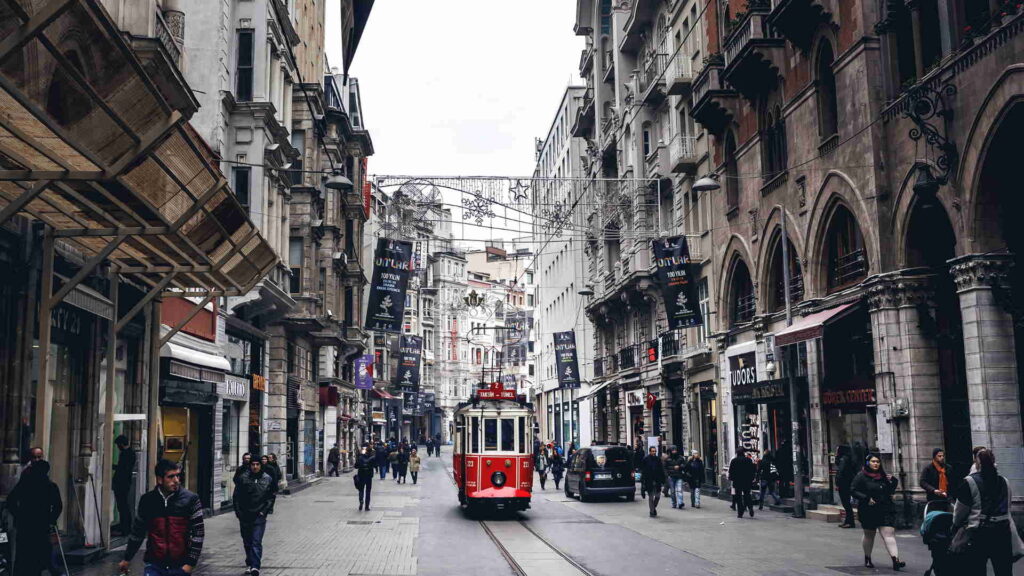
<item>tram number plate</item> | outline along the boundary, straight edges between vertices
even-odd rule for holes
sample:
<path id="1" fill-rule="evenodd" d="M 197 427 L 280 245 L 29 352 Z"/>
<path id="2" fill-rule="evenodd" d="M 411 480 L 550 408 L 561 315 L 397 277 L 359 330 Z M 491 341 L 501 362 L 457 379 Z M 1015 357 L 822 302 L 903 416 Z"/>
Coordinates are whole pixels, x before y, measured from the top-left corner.
<path id="1" fill-rule="evenodd" d="M 8 541 L 8 536 L 6 532 L 4 532 L 0 531 L 0 544 L 7 543 Z"/>
<path id="2" fill-rule="evenodd" d="M 611 479 L 611 474 L 609 473 L 597 473 L 599 474 L 595 474 L 595 479 L 600 480 L 607 480 Z"/>

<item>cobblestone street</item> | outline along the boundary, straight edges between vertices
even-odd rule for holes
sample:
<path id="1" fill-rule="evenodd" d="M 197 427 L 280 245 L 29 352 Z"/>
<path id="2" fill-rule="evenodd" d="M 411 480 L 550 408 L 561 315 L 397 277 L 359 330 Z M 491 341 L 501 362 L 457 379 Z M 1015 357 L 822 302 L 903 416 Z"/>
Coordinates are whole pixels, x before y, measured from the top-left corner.
<path id="1" fill-rule="evenodd" d="M 796 520 L 768 510 L 751 519 L 737 520 L 724 501 L 704 497 L 701 509 L 674 510 L 663 498 L 658 518 L 648 518 L 645 503 L 610 500 L 586 503 L 567 498 L 549 482 L 546 490 L 535 492 L 533 508 L 520 516 L 526 526 L 593 574 L 673 574 L 731 576 L 753 575 L 776 576 L 892 573 L 880 542 L 876 543 L 874 571 L 861 567 L 861 530 L 839 530 L 836 525 L 812 520 Z M 326 479 L 295 495 L 281 497 L 266 532 L 263 575 L 476 575 L 486 565 L 488 574 L 514 573 L 477 521 L 465 517 L 457 507 L 454 488 L 447 472 L 451 455 L 446 451 L 444 458 L 427 458 L 418 485 L 375 479 L 372 511 L 360 513 L 350 475 Z M 206 576 L 241 575 L 245 567 L 235 516 L 224 514 L 206 520 L 207 537 L 198 574 Z M 898 542 L 909 573 L 923 573 L 931 560 L 916 531 L 898 531 Z M 77 576 L 110 576 L 116 573 L 117 553 L 100 563 L 73 572 Z M 487 521 L 498 532 L 515 521 L 507 518 Z M 141 574 L 141 552 L 133 565 L 132 574 Z M 530 557 L 515 557 L 526 567 Z M 549 575 L 564 573 L 547 570 L 534 573 Z M 1024 574 L 1019 563 L 1013 574 Z"/>

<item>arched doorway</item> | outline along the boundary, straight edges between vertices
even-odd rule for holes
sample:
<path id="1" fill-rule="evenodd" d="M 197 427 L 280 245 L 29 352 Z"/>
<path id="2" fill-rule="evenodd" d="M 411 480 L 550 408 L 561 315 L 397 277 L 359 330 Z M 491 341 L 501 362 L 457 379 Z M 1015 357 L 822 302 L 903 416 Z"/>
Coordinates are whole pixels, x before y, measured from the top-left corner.
<path id="1" fill-rule="evenodd" d="M 949 219 L 942 205 L 933 197 L 917 197 L 910 214 L 905 241 L 907 267 L 929 269 L 933 275 L 931 284 L 934 309 L 923 304 L 919 310 L 919 324 L 922 335 L 936 346 L 943 432 L 943 444 L 947 460 L 956 470 L 965 471 L 970 468 L 972 443 L 964 351 L 963 326 L 959 299 L 948 262 L 955 257 L 956 237 Z"/>

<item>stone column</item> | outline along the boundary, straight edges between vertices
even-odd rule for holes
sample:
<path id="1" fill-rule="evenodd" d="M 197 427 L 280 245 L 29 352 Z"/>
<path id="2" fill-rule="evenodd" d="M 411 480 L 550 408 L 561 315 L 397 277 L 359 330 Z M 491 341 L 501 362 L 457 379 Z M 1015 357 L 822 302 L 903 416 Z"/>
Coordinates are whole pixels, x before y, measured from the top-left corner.
<path id="1" fill-rule="evenodd" d="M 892 426 L 893 450 L 892 470 L 899 473 L 902 453 L 902 470 L 905 475 L 902 479 L 917 492 L 917 472 L 930 461 L 933 448 L 944 446 L 944 439 L 937 341 L 922 330 L 923 314 L 934 314 L 932 275 L 911 271 L 903 271 L 877 277 L 870 283 L 869 298 L 876 371 L 876 397 L 879 404 L 891 404 L 895 397 L 908 398 L 911 416 L 907 421 L 878 422 L 879 426 Z"/>
<path id="2" fill-rule="evenodd" d="M 973 444 L 991 448 L 995 453 L 1000 473 L 1008 479 L 1015 495 L 1024 495 L 1024 439 L 1022 433 L 1013 317 L 1006 309 L 1010 289 L 1008 273 L 1013 264 L 1011 255 L 973 254 L 950 260 L 951 272 L 955 281 L 962 310 L 969 405 Z"/>

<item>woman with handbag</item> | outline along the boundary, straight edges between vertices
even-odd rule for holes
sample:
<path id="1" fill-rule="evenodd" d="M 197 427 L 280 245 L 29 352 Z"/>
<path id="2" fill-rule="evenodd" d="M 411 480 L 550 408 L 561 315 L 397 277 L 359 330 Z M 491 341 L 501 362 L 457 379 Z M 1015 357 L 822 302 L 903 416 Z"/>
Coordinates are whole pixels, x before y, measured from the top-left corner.
<path id="1" fill-rule="evenodd" d="M 975 467 L 978 471 L 967 477 L 957 490 L 953 524 L 955 532 L 950 551 L 961 556 L 963 574 L 986 574 L 988 562 L 992 564 L 995 576 L 1011 576 L 1012 565 L 1024 552 L 1022 543 L 1010 515 L 1011 490 L 1008 481 L 996 471 L 994 452 L 982 448 L 975 455 Z"/>
<path id="2" fill-rule="evenodd" d="M 886 475 L 878 453 L 870 453 L 863 468 L 854 479 L 851 488 L 851 493 L 858 503 L 858 517 L 864 532 L 862 543 L 864 554 L 865 567 L 874 568 L 871 557 L 876 531 L 881 533 L 884 545 L 892 560 L 893 570 L 898 571 L 906 565 L 899 558 L 897 544 L 895 537 L 895 505 L 892 497 L 899 479 Z"/>

